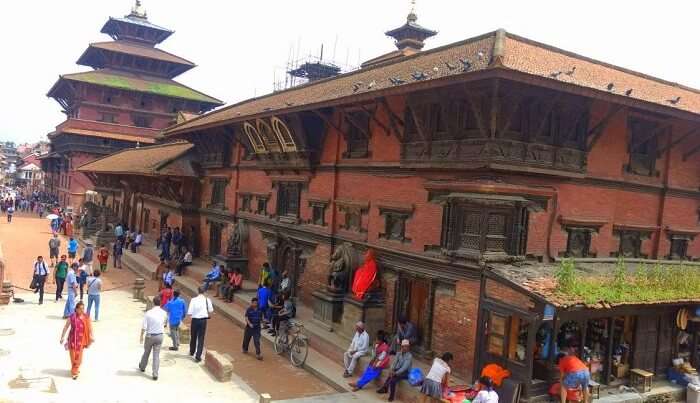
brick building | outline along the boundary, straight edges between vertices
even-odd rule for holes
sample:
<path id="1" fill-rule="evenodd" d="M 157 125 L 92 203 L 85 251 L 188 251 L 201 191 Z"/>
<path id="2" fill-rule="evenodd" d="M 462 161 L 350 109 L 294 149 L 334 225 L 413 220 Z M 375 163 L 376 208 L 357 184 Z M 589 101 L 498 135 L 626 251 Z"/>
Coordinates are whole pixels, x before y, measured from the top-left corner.
<path id="1" fill-rule="evenodd" d="M 113 41 L 92 43 L 76 62 L 80 65 L 91 67 L 92 71 L 62 75 L 49 91 L 48 96 L 54 98 L 62 107 L 67 119 L 48 135 L 50 142 L 50 153 L 42 157 L 42 168 L 46 174 L 46 190 L 57 197 L 62 206 L 79 208 L 85 199 L 85 193 L 92 188 L 91 182 L 74 168 L 100 156 L 107 155 L 121 149 L 153 144 L 159 136 L 160 130 L 176 122 L 178 113 L 200 114 L 221 105 L 220 101 L 176 82 L 172 79 L 194 67 L 194 63 L 155 47 L 174 32 L 151 23 L 138 1 L 130 14 L 122 18 L 111 17 L 100 30 L 111 37 Z"/>
<path id="2" fill-rule="evenodd" d="M 143 187 L 145 217 L 167 212 L 166 222 L 192 230 L 202 255 L 225 260 L 240 233 L 246 233 L 244 260 L 248 276 L 256 278 L 264 261 L 290 273 L 296 300 L 315 308 L 316 319 L 346 338 L 354 318 L 362 317 L 375 327 L 391 328 L 403 314 L 419 326 L 420 342 L 413 348 L 424 358 L 447 350 L 455 353 L 455 373 L 471 378 L 487 363 L 496 362 L 510 369 L 528 398 L 543 394 L 552 380 L 553 355 L 538 361 L 537 345 L 542 327 L 560 330 L 564 319 L 585 325 L 591 319 L 613 326 L 616 315 L 638 315 L 637 325 L 651 347 L 670 346 L 670 330 L 661 319 L 689 302 L 669 301 L 641 312 L 634 302 L 593 310 L 556 301 L 527 283 L 552 276 L 552 268 L 563 256 L 594 264 L 603 275 L 618 255 L 630 261 L 691 261 L 700 256 L 699 232 L 700 94 L 695 90 L 600 62 L 500 30 L 424 52 L 422 42 L 434 32 L 419 26 L 413 13 L 401 29 L 388 32 L 397 39 L 398 50 L 363 65 L 360 70 L 252 99 L 175 125 L 164 133 L 166 141 L 187 141 L 193 145 L 181 161 L 199 160 L 199 192 L 189 199 L 186 186 L 179 186 L 176 200 Z M 370 299 L 359 300 L 329 285 L 329 275 L 337 270 L 351 277 L 365 250 L 372 248 L 377 254 L 380 281 Z M 103 181 L 121 181 L 134 190 L 144 174 L 109 156 L 98 166 L 88 164 L 80 168 Z M 639 347 L 631 365 L 659 371 L 671 365 L 669 360 Z M 156 164 L 166 168 L 180 157 L 160 156 Z M 613 372 L 609 349 L 605 375 Z M 129 223 L 137 227 L 153 225 L 140 220 Z"/>

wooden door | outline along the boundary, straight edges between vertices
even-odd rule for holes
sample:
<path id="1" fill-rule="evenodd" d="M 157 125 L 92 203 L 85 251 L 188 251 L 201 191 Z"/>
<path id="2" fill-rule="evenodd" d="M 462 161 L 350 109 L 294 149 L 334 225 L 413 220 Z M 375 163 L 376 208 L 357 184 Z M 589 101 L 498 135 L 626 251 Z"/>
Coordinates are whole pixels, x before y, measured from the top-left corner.
<path id="1" fill-rule="evenodd" d="M 654 314 L 649 316 L 638 316 L 636 323 L 635 339 L 633 351 L 633 367 L 651 372 L 655 372 L 656 365 L 657 347 L 659 335 L 658 333 L 659 317 Z"/>
<path id="2" fill-rule="evenodd" d="M 673 357 L 673 330 L 675 326 L 674 320 L 676 316 L 672 315 L 665 315 L 660 317 L 658 337 L 658 350 L 656 356 L 656 374 L 660 374 L 665 373 L 667 368 L 671 367 L 671 361 Z"/>
<path id="3" fill-rule="evenodd" d="M 425 342 L 429 339 L 426 336 L 429 331 L 430 319 L 430 282 L 426 279 L 403 276 L 398 281 L 396 319 L 397 322 L 400 316 L 405 316 L 408 320 L 416 325 L 419 339 L 416 347 L 429 349 Z"/>
<path id="4" fill-rule="evenodd" d="M 150 216 L 150 209 L 144 209 L 144 217 L 141 229 L 143 233 L 147 233 L 149 232 Z"/>
<path id="5" fill-rule="evenodd" d="M 296 253 L 294 248 L 290 246 L 286 246 L 283 250 L 280 267 L 278 267 L 279 275 L 285 270 L 288 271 L 290 277 L 291 283 L 291 291 L 290 293 L 292 297 L 300 297 L 299 280 L 300 274 L 298 271 L 297 258 Z"/>

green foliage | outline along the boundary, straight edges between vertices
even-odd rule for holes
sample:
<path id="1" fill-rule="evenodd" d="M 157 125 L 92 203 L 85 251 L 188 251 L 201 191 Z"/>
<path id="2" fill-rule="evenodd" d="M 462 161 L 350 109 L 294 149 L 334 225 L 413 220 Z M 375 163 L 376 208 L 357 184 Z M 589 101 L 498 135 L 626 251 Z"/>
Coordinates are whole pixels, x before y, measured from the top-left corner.
<path id="1" fill-rule="evenodd" d="M 582 276 L 580 271 L 576 270 L 575 263 L 570 259 L 563 259 L 555 272 L 555 276 L 558 282 L 556 292 L 561 296 L 576 302 L 591 304 L 603 302 L 608 303 L 658 302 L 684 300 L 700 300 L 700 268 L 682 264 L 667 266 L 657 263 L 650 267 L 642 263 L 634 271 L 630 272 L 624 259 L 620 258 L 615 265 L 610 274 L 597 276 Z"/>

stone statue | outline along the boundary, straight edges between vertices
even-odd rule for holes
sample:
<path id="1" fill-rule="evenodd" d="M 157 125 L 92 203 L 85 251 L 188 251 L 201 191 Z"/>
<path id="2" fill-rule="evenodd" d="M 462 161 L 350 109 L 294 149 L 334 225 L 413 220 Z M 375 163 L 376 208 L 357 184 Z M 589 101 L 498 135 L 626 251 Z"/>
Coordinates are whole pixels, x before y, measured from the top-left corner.
<path id="1" fill-rule="evenodd" d="M 247 230 L 247 225 L 243 219 L 239 219 L 235 225 L 234 229 L 231 234 L 228 241 L 227 248 L 227 256 L 232 257 L 239 257 L 244 256 L 244 248 L 248 233 Z"/>
<path id="2" fill-rule="evenodd" d="M 352 244 L 348 242 L 345 242 L 337 247 L 333 254 L 329 265 L 328 286 L 329 291 L 336 293 L 343 293 L 347 292 L 350 273 L 357 265 L 358 260 L 357 253 Z"/>

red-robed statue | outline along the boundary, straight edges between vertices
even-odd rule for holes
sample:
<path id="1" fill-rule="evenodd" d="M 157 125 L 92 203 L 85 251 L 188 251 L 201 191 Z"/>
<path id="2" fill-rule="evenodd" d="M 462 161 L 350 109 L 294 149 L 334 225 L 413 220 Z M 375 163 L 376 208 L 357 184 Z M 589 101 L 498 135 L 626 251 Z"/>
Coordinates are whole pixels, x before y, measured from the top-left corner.
<path id="1" fill-rule="evenodd" d="M 373 250 L 372 249 L 368 249 L 365 255 L 364 262 L 355 272 L 352 284 L 352 292 L 356 298 L 362 300 L 367 291 L 368 291 L 374 282 L 377 276 L 377 266 Z"/>

